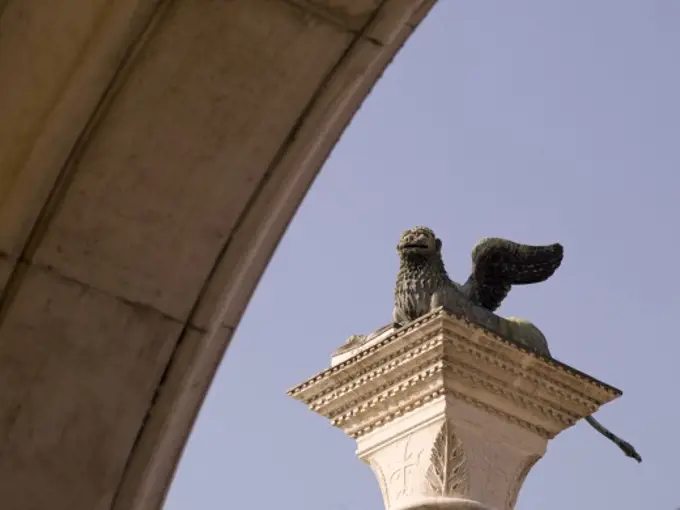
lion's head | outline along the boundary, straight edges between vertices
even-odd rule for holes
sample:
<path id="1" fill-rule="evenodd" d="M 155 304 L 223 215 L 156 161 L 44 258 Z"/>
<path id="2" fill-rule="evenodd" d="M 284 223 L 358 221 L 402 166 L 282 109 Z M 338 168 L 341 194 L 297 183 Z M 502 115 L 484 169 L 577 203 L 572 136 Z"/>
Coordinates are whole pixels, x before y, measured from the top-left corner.
<path id="1" fill-rule="evenodd" d="M 437 255 L 440 253 L 442 244 L 430 228 L 419 226 L 405 231 L 401 237 L 397 249 L 400 256 L 408 256 L 415 255 L 426 256 Z"/>

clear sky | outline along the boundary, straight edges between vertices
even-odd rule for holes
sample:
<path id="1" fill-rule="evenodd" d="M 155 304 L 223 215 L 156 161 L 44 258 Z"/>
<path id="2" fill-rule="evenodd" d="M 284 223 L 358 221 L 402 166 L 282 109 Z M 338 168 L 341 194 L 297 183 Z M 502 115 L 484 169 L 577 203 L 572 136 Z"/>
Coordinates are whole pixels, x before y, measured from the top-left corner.
<path id="1" fill-rule="evenodd" d="M 221 510 L 234 508 L 310 510 L 377 510 L 383 507 L 378 485 L 370 469 L 355 458 L 353 441 L 285 393 L 287 389 L 328 366 L 330 353 L 352 333 L 366 333 L 389 322 L 398 260 L 395 247 L 403 229 L 428 224 L 443 240 L 443 251 L 450 277 L 462 282 L 468 275 L 470 249 L 480 236 L 502 236 L 529 244 L 560 242 L 566 247 L 563 265 L 549 282 L 513 290 L 499 313 L 530 318 L 546 333 L 555 357 L 624 390 L 624 396 L 597 413 L 597 418 L 637 448 L 645 460 L 640 466 L 582 422 L 552 440 L 547 455 L 531 472 L 519 497 L 518 510 L 552 509 L 673 510 L 680 505 L 680 383 L 678 334 L 680 266 L 680 28 L 680 0 L 440 0 L 371 94 L 334 151 L 300 209 L 263 278 L 215 380 L 193 432 L 164 510 Z"/>

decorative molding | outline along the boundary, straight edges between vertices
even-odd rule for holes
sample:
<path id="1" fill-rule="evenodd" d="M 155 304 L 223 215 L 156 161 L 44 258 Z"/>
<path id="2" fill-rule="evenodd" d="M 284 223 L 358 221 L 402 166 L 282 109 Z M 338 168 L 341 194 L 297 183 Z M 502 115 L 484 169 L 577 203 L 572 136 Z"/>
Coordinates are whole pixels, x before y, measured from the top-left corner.
<path id="1" fill-rule="evenodd" d="M 460 380 L 464 379 L 469 381 L 474 385 L 480 386 L 497 395 L 502 396 L 525 409 L 535 411 L 550 420 L 554 420 L 566 426 L 571 426 L 582 417 L 575 413 L 564 410 L 559 406 L 555 406 L 552 402 L 536 397 L 532 396 L 525 392 L 516 388 L 511 389 L 507 389 L 500 380 L 491 376 L 479 372 L 475 373 L 474 367 L 468 366 L 464 368 L 457 366 L 447 366 L 446 370 Z"/>
<path id="2" fill-rule="evenodd" d="M 453 335 L 460 338 L 461 326 L 468 335 L 464 335 L 466 341 L 481 334 L 513 351 L 520 352 L 526 357 L 531 358 L 533 366 L 541 366 L 555 371 L 601 392 L 611 399 L 616 398 L 622 394 L 620 390 L 604 383 L 552 358 L 545 357 L 518 343 L 504 338 L 472 322 L 466 318 L 448 311 L 442 308 L 438 308 L 403 327 L 379 342 L 367 347 L 348 359 L 323 371 L 288 391 L 288 395 L 307 403 L 333 391 L 334 388 L 325 383 L 344 370 L 354 367 L 383 348 L 395 343 L 406 336 L 429 325 L 435 325 L 435 330 L 429 329 L 432 336 L 438 334 Z M 574 388 L 568 387 L 551 377 L 550 383 L 569 394 L 580 393 Z M 580 394 L 581 400 L 590 401 L 591 405 L 598 405 L 603 396 L 596 398 Z M 413 346 L 412 344 L 398 352 L 391 353 L 390 359 L 396 358 Z M 535 377 L 543 380 L 547 374 L 536 373 L 535 367 L 530 373 L 535 373 Z M 320 391 L 305 396 L 313 386 L 320 386 Z M 379 367 L 385 360 L 382 360 L 371 368 Z M 476 346 L 480 351 L 484 352 L 484 347 Z M 573 399 L 578 397 L 567 397 Z"/>
<path id="3" fill-rule="evenodd" d="M 473 322 L 468 318 L 461 314 L 452 312 L 440 307 L 431 313 L 431 320 L 441 317 L 447 321 L 447 325 L 465 325 L 468 330 L 472 330 L 482 334 L 514 350 L 520 351 L 532 358 L 536 361 L 538 366 L 548 367 L 559 373 L 568 374 L 570 377 L 597 389 L 613 398 L 616 398 L 622 395 L 622 391 L 553 358 L 542 355 L 513 340 L 502 337 L 501 335 Z M 421 320 L 430 315 L 422 316 Z"/>
<path id="4" fill-rule="evenodd" d="M 290 397 L 296 398 L 310 388 L 328 379 L 342 370 L 355 365 L 382 348 L 413 331 L 427 324 L 437 317 L 441 311 L 436 311 L 422 317 L 419 319 L 408 324 L 378 343 L 366 348 L 345 361 L 321 372 L 299 385 L 289 390 L 287 393 Z"/>
<path id="5" fill-rule="evenodd" d="M 482 362 L 491 364 L 516 376 L 525 378 L 533 383 L 541 385 L 549 393 L 561 400 L 565 399 L 577 405 L 586 407 L 594 411 L 600 406 L 599 402 L 595 399 L 587 395 L 574 393 L 574 389 L 556 380 L 548 380 L 529 369 L 525 369 L 519 366 L 506 362 L 501 358 L 492 350 L 484 346 L 467 344 L 457 342 L 453 342 L 446 346 L 447 348 L 472 355 Z M 459 336 L 458 332 L 449 332 L 451 334 Z"/>
<path id="6" fill-rule="evenodd" d="M 435 347 L 440 343 L 437 331 L 424 336 L 415 343 L 410 345 L 406 348 L 400 350 L 378 362 L 368 366 L 363 367 L 361 373 L 344 384 L 330 388 L 315 398 L 311 406 L 312 410 L 317 411 L 323 406 L 335 401 L 348 394 L 352 394 L 359 388 L 379 379 L 384 379 L 384 375 L 406 365 L 412 360 Z M 394 382 L 390 380 L 390 383 L 383 384 L 370 392 L 373 394 L 377 394 Z M 413 373 L 418 372 L 417 368 Z M 401 378 L 409 377 L 406 375 Z"/>
<path id="7" fill-rule="evenodd" d="M 375 403 L 382 401 L 389 397 L 405 391 L 410 387 L 418 380 L 422 381 L 435 374 L 441 372 L 443 367 L 441 363 L 434 363 L 431 359 L 418 365 L 414 369 L 397 376 L 394 380 L 376 387 L 365 394 L 362 395 L 361 401 L 355 397 L 355 399 L 347 402 L 347 404 L 328 412 L 328 418 L 333 419 L 349 412 L 351 416 L 355 416 L 357 413 L 370 407 Z M 317 412 L 319 407 L 315 406 L 311 409 Z"/>
<path id="8" fill-rule="evenodd" d="M 409 412 L 443 394 L 442 390 L 476 407 L 546 438 L 551 438 L 583 417 L 592 414 L 605 402 L 618 396 L 617 390 L 589 378 L 558 362 L 552 362 L 513 342 L 498 338 L 444 310 L 438 310 L 410 324 L 291 390 L 289 394 L 305 403 L 314 411 L 328 418 L 334 426 L 342 428 L 352 437 L 357 438 Z M 463 387 L 482 389 L 483 393 L 466 391 Z"/>
<path id="9" fill-rule="evenodd" d="M 413 390 L 418 382 L 433 381 L 444 369 L 443 365 L 437 364 L 419 372 L 409 374 L 409 378 L 397 385 L 386 384 L 381 387 L 388 389 L 378 395 L 359 404 L 345 408 L 343 413 L 329 415 L 332 425 L 344 428 L 351 437 L 356 439 L 431 401 L 435 398 L 448 393 L 467 403 L 516 425 L 529 430 L 545 438 L 552 438 L 555 434 L 547 429 L 517 417 L 458 391 L 444 388 L 443 382 L 435 385 L 435 391 L 426 390 L 425 394 L 409 392 L 408 390 Z M 511 400 L 523 408 L 537 412 L 547 419 L 556 420 L 566 427 L 573 425 L 580 417 L 571 413 L 562 415 L 552 411 L 550 407 L 533 402 L 531 398 L 524 398 L 504 389 L 501 385 L 487 381 L 482 377 L 475 376 L 454 367 L 447 367 L 448 371 L 459 379 L 464 379 Z M 386 412 L 381 405 L 388 401 L 393 401 L 392 411 Z M 344 425 L 353 421 L 354 425 Z"/>
<path id="10" fill-rule="evenodd" d="M 555 435 L 543 427 L 539 426 L 510 414 L 504 412 L 497 408 L 473 398 L 463 393 L 452 390 L 446 390 L 446 394 L 450 395 L 478 409 L 500 418 L 507 422 L 529 431 L 545 439 L 551 439 Z"/>

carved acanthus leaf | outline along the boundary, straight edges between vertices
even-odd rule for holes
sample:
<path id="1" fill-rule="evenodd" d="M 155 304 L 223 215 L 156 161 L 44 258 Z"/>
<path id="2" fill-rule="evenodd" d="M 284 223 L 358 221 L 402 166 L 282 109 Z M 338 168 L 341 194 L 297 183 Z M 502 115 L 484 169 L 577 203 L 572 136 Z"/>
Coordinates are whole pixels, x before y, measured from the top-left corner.
<path id="1" fill-rule="evenodd" d="M 435 441 L 431 455 L 431 463 L 426 475 L 427 486 L 432 495 L 439 496 L 466 495 L 468 490 L 469 478 L 466 458 L 462 443 L 454 433 L 447 419 L 443 425 Z"/>

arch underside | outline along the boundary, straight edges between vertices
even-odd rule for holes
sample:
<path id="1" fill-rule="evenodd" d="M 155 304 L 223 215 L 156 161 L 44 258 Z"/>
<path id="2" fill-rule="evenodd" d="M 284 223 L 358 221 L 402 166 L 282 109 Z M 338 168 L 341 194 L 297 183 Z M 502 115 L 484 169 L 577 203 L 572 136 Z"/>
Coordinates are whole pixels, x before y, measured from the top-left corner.
<path id="1" fill-rule="evenodd" d="M 0 0 L 0 397 L 0 507 L 16 510 L 147 510 L 160 507 L 193 421 L 233 332 L 274 249 L 326 157 L 369 90 L 435 1 L 403 0 Z"/>

